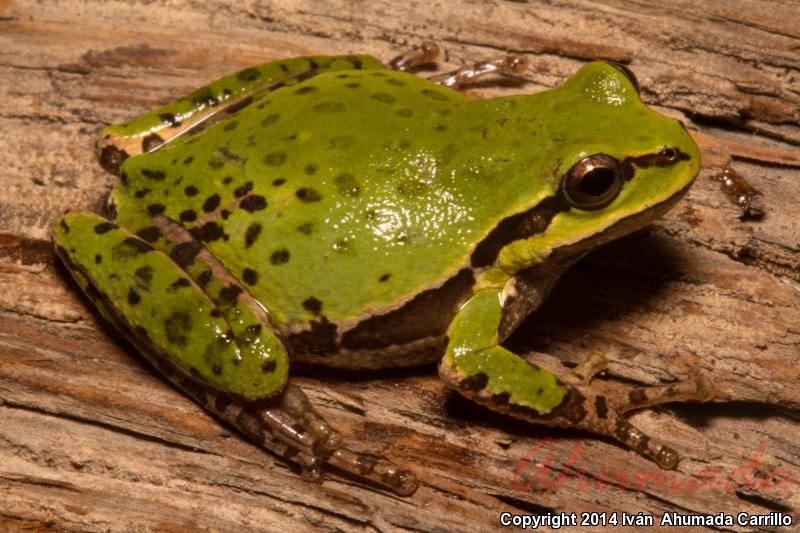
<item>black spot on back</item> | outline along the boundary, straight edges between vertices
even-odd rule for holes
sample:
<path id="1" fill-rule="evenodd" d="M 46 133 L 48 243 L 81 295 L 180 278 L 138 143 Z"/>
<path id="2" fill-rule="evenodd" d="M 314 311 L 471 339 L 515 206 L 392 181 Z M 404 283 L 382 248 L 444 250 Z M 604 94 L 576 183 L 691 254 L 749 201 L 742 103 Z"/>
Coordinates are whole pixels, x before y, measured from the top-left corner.
<path id="1" fill-rule="evenodd" d="M 139 283 L 141 283 L 146 289 L 150 284 L 153 278 L 154 272 L 153 268 L 149 265 L 145 265 L 135 270 L 134 274 Z"/>
<path id="2" fill-rule="evenodd" d="M 257 80 L 260 76 L 260 72 L 258 69 L 250 67 L 251 68 L 246 68 L 238 72 L 236 75 L 237 80 L 242 81 L 253 81 Z"/>
<path id="3" fill-rule="evenodd" d="M 152 204 L 146 207 L 149 215 L 153 216 L 156 216 L 162 214 L 166 208 L 163 204 Z"/>
<path id="4" fill-rule="evenodd" d="M 390 94 L 381 92 L 382 93 L 377 93 L 370 95 L 370 98 L 374 100 L 388 104 L 392 104 L 396 101 L 396 97 Z"/>
<path id="5" fill-rule="evenodd" d="M 413 112 L 412 110 L 407 108 L 404 108 L 397 111 L 397 115 L 405 118 L 413 116 Z"/>
<path id="6" fill-rule="evenodd" d="M 352 175 L 348 173 L 344 173 L 334 178 L 334 182 L 340 194 L 351 197 L 359 196 L 360 192 L 360 185 Z"/>
<path id="7" fill-rule="evenodd" d="M 308 187 L 304 187 L 297 190 L 295 194 L 302 201 L 307 203 L 312 202 L 317 202 L 321 200 L 322 196 L 318 191 L 312 188 Z"/>
<path id="8" fill-rule="evenodd" d="M 379 280 L 380 282 L 384 282 L 388 281 L 389 278 L 390 280 L 391 274 L 387 273 L 380 276 Z"/>
<path id="9" fill-rule="evenodd" d="M 135 192 L 134 196 L 139 199 L 140 199 L 147 195 L 152 190 L 149 188 L 144 188 Z"/>
<path id="10" fill-rule="evenodd" d="M 130 305 L 134 305 L 138 304 L 141 300 L 141 298 L 139 294 L 131 288 L 128 293 L 127 298 L 128 302 Z"/>
<path id="11" fill-rule="evenodd" d="M 206 86 L 196 90 L 189 95 L 189 98 L 194 105 L 195 106 L 206 105 L 213 106 L 218 103 L 216 98 L 210 88 Z"/>
<path id="12" fill-rule="evenodd" d="M 264 161 L 267 165 L 272 166 L 279 166 L 285 163 L 287 157 L 285 152 L 273 152 L 265 155 Z"/>
<path id="13" fill-rule="evenodd" d="M 272 182 L 273 186 L 279 186 L 285 183 L 286 181 L 287 180 L 283 178 L 279 178 L 277 179 L 276 179 Z"/>
<path id="14" fill-rule="evenodd" d="M 127 260 L 140 254 L 147 253 L 153 250 L 152 246 L 138 238 L 130 237 L 124 240 L 120 243 L 112 248 L 112 259 L 122 261 Z"/>
<path id="15" fill-rule="evenodd" d="M 253 181 L 248 181 L 243 185 L 239 187 L 234 190 L 234 197 L 238 198 L 242 197 L 249 193 L 253 188 Z"/>
<path id="16" fill-rule="evenodd" d="M 237 296 L 243 292 L 242 288 L 236 285 L 229 285 L 220 290 L 219 297 L 221 301 L 230 305 L 236 304 Z"/>
<path id="17" fill-rule="evenodd" d="M 204 212 L 208 213 L 212 212 L 217 209 L 220 203 L 221 199 L 219 195 L 215 193 L 207 198 L 203 204 L 202 208 Z"/>
<path id="18" fill-rule="evenodd" d="M 249 285 L 255 285 L 258 280 L 258 275 L 256 271 L 250 268 L 245 268 L 242 274 L 243 281 Z"/>
<path id="19" fill-rule="evenodd" d="M 95 257 L 95 264 L 100 264 L 102 261 L 102 256 L 98 254 L 96 254 Z"/>
<path id="20" fill-rule="evenodd" d="M 198 284 L 202 287 L 204 287 L 210 282 L 213 277 L 213 273 L 209 270 L 205 270 L 199 274 L 197 280 Z"/>
<path id="21" fill-rule="evenodd" d="M 184 159 L 183 164 L 187 165 L 193 162 L 194 158 L 194 156 L 188 156 L 188 157 Z"/>
<path id="22" fill-rule="evenodd" d="M 195 211 L 190 209 L 186 209 L 180 213 L 179 217 L 182 222 L 192 222 L 197 219 L 197 215 Z"/>
<path id="23" fill-rule="evenodd" d="M 294 93 L 300 95 L 309 94 L 318 91 L 318 88 L 313 86 L 305 86 L 295 90 Z"/>
<path id="24" fill-rule="evenodd" d="M 188 287 L 191 285 L 189 279 L 182 277 L 177 280 L 171 284 L 171 287 L 177 289 L 177 288 Z"/>
<path id="25" fill-rule="evenodd" d="M 261 367 L 262 372 L 267 373 L 272 373 L 275 371 L 277 364 L 276 366 L 276 361 L 272 360 L 268 361 L 266 361 Z"/>
<path id="26" fill-rule="evenodd" d="M 322 302 L 316 298 L 312 296 L 303 301 L 302 304 L 303 308 L 315 315 L 320 315 L 322 307 Z"/>
<path id="27" fill-rule="evenodd" d="M 201 248 L 200 244 L 193 241 L 191 242 L 185 242 L 177 244 L 170 252 L 171 259 L 180 267 L 184 270 L 193 263 L 198 253 L 200 252 Z"/>
<path id="28" fill-rule="evenodd" d="M 141 174 L 147 178 L 156 181 L 160 181 L 164 180 L 166 176 L 164 172 L 160 170 L 141 169 Z"/>
<path id="29" fill-rule="evenodd" d="M 204 242 L 212 242 L 220 239 L 226 236 L 221 225 L 214 221 L 204 223 L 201 227 L 192 229 L 192 234 L 198 239 Z"/>
<path id="30" fill-rule="evenodd" d="M 118 227 L 117 225 L 109 222 L 104 222 L 97 224 L 94 228 L 94 232 L 97 234 L 104 234 L 113 229 L 117 229 Z"/>
<path id="31" fill-rule="evenodd" d="M 276 113 L 275 114 L 271 114 L 261 120 L 260 124 L 262 127 L 266 127 L 271 125 L 278 121 L 280 119 L 280 115 Z"/>
<path id="32" fill-rule="evenodd" d="M 155 226 L 150 226 L 137 231 L 136 235 L 140 238 L 149 243 L 153 243 L 159 239 L 161 235 L 159 228 Z"/>
<path id="33" fill-rule="evenodd" d="M 265 209 L 267 206 L 267 201 L 263 196 L 259 195 L 249 195 L 242 199 L 239 205 L 243 209 L 251 213 L 256 211 Z"/>
<path id="34" fill-rule="evenodd" d="M 184 188 L 184 191 L 185 195 L 191 197 L 197 195 L 199 191 L 198 191 L 197 187 L 193 185 L 189 185 Z"/>
<path id="35" fill-rule="evenodd" d="M 245 240 L 245 247 L 248 248 L 253 245 L 253 244 L 261 232 L 263 226 L 259 223 L 253 223 L 246 229 Z"/>
<path id="36" fill-rule="evenodd" d="M 226 124 L 223 128 L 224 131 L 230 131 L 236 129 L 237 126 L 238 128 L 238 121 L 231 121 Z"/>
<path id="37" fill-rule="evenodd" d="M 312 175 L 317 171 L 318 167 L 317 165 L 313 164 L 307 164 L 304 169 L 304 172 L 308 175 Z"/>
<path id="38" fill-rule="evenodd" d="M 313 229 L 313 223 L 309 222 L 307 222 L 297 226 L 297 230 L 302 233 L 306 235 L 310 235 L 312 233 Z"/>
<path id="39" fill-rule="evenodd" d="M 275 265 L 279 265 L 284 264 L 289 261 L 289 254 L 288 250 L 284 249 L 280 249 L 275 251 L 271 254 L 270 259 L 271 264 Z"/>
<path id="40" fill-rule="evenodd" d="M 192 328 L 191 318 L 187 312 L 183 311 L 175 311 L 164 320 L 164 328 L 167 339 L 170 344 L 183 347 L 187 345 L 188 335 Z"/>

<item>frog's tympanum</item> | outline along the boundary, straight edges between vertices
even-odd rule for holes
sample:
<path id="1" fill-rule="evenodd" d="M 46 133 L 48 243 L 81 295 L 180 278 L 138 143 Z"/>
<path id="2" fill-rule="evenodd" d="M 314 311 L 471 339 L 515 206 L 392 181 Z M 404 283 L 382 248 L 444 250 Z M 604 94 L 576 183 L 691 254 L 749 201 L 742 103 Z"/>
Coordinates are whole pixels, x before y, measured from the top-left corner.
<path id="1" fill-rule="evenodd" d="M 153 112 L 103 130 L 98 145 L 102 164 L 120 176 L 109 203 L 109 219 L 81 211 L 59 216 L 53 228 L 57 254 L 98 309 L 167 378 L 204 407 L 263 446 L 299 464 L 308 479 L 319 479 L 325 463 L 407 495 L 415 490 L 418 478 L 376 454 L 354 452 L 311 406 L 300 389 L 288 384 L 289 360 L 347 369 L 401 367 L 439 361 L 439 374 L 447 386 L 491 409 L 538 424 L 579 428 L 614 438 L 665 468 L 676 466 L 678 453 L 633 427 L 623 416 L 629 410 L 674 400 L 709 400 L 713 390 L 707 379 L 698 376 L 676 384 L 634 389 L 620 398 L 601 394 L 588 383 L 606 365 L 603 356 L 593 354 L 571 372 L 557 376 L 503 347 L 501 343 L 543 300 L 566 268 L 595 247 L 645 226 L 672 207 L 689 189 L 701 165 L 697 146 L 679 122 L 656 113 L 641 102 L 634 77 L 626 69 L 598 61 L 584 65 L 560 87 L 535 94 L 479 100 L 412 74 L 391 70 L 370 56 L 296 58 L 268 63 L 225 77 Z"/>

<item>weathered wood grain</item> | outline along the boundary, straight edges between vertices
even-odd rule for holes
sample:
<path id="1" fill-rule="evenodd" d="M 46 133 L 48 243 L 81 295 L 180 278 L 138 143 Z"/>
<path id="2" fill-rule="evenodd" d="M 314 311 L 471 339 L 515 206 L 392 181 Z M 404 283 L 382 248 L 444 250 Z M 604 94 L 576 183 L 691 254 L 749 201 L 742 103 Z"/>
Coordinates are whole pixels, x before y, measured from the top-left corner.
<path id="1" fill-rule="evenodd" d="M 0 530 L 142 531 L 322 529 L 425 530 L 491 529 L 502 511 L 526 513 L 599 511 L 719 513 L 784 511 L 800 521 L 800 190 L 800 5 L 792 1 L 552 2 L 314 1 L 167 3 L 49 1 L 43 3 L 0 0 L 0 449 Z M 444 69 L 510 52 L 527 55 L 533 66 L 526 83 L 479 84 L 468 91 L 477 96 L 536 91 L 560 83 L 586 59 L 601 58 L 627 63 L 638 74 L 646 102 L 682 119 L 699 134 L 707 167 L 688 197 L 646 235 L 636 235 L 591 254 L 568 274 L 545 305 L 508 342 L 544 366 L 561 372 L 591 350 L 604 351 L 612 365 L 597 385 L 611 389 L 673 381 L 699 367 L 715 379 L 720 403 L 676 406 L 634 414 L 634 423 L 680 450 L 685 459 L 671 475 L 609 441 L 578 432 L 528 426 L 491 413 L 445 391 L 430 368 L 362 374 L 302 369 L 296 379 L 328 418 L 354 442 L 383 452 L 418 471 L 424 485 L 413 497 L 403 499 L 366 488 L 335 474 L 322 485 L 306 485 L 288 464 L 244 442 L 158 378 L 132 348 L 96 316 L 51 256 L 48 225 L 64 208 L 99 210 L 114 180 L 96 165 L 91 146 L 96 129 L 167 101 L 229 71 L 276 58 L 314 53 L 372 53 L 383 58 L 424 39 L 438 41 L 447 52 Z M 768 212 L 764 220 L 743 222 L 709 177 L 731 152 L 735 168 L 761 190 Z M 721 530 L 768 531 L 767 527 L 734 527 Z"/>

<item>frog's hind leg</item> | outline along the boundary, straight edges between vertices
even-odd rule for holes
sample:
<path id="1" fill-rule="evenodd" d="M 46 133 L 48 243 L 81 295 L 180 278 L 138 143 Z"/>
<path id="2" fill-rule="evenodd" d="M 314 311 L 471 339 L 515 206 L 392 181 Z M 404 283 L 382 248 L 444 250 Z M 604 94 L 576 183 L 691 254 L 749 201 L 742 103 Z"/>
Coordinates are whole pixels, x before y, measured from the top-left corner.
<path id="1" fill-rule="evenodd" d="M 674 385 L 632 389 L 625 399 L 616 400 L 600 393 L 589 385 L 591 378 L 606 366 L 605 358 L 598 354 L 592 354 L 572 371 L 560 378 L 500 346 L 497 333 L 502 318 L 501 289 L 487 288 L 479 291 L 460 309 L 448 332 L 449 344 L 439 367 L 439 374 L 445 382 L 463 395 L 496 411 L 539 424 L 580 429 L 611 437 L 654 461 L 663 468 L 673 468 L 680 459 L 676 451 L 634 427 L 623 415 L 629 410 L 670 401 L 708 401 L 714 392 L 707 379 L 698 376 Z"/>
<path id="2" fill-rule="evenodd" d="M 417 482 L 413 474 L 397 467 L 384 458 L 361 454 L 344 448 L 341 437 L 312 406 L 300 388 L 287 384 L 288 357 L 264 310 L 245 292 L 234 278 L 186 231 L 161 217 L 158 238 L 151 244 L 122 227 L 92 213 L 66 213 L 55 222 L 54 233 L 57 253 L 80 286 L 102 314 L 171 382 L 207 409 L 268 450 L 300 464 L 307 479 L 321 479 L 321 468 L 326 462 L 405 495 L 416 490 Z"/>
<path id="3" fill-rule="evenodd" d="M 128 157 L 156 150 L 162 146 L 188 135 L 194 134 L 250 105 L 263 105 L 268 93 L 283 87 L 294 85 L 324 72 L 341 70 L 382 68 L 381 63 L 373 57 L 366 55 L 346 56 L 314 56 L 294 58 L 260 64 L 221 78 L 155 110 L 123 122 L 106 127 L 98 134 L 97 151 L 102 167 L 113 173 L 118 173 L 121 164 Z"/>

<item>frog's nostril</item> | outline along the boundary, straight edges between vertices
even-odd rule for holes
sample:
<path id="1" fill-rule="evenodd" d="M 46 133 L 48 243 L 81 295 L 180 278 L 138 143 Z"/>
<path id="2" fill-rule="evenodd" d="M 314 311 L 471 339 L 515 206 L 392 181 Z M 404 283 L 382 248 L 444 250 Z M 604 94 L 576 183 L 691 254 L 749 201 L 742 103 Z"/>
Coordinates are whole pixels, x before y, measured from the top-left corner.
<path id="1" fill-rule="evenodd" d="M 638 80 L 632 70 L 626 66 L 622 64 L 613 62 L 608 62 L 608 64 L 614 67 L 627 77 L 627 79 L 631 82 L 635 89 L 638 95 L 640 92 L 640 86 Z"/>

